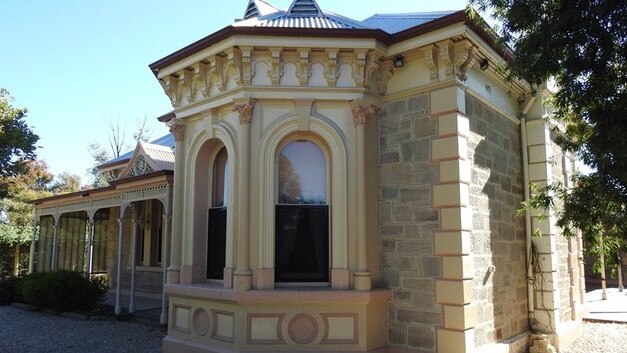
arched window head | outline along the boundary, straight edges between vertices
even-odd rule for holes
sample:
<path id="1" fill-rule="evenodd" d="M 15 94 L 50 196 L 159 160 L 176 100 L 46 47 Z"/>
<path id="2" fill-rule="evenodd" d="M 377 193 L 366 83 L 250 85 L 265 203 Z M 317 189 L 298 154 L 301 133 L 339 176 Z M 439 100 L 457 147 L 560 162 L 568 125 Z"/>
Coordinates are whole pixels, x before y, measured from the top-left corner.
<path id="1" fill-rule="evenodd" d="M 288 143 L 280 152 L 278 166 L 278 204 L 326 204 L 326 164 L 325 157 L 322 151 L 315 143 L 305 140 L 299 140 Z"/>

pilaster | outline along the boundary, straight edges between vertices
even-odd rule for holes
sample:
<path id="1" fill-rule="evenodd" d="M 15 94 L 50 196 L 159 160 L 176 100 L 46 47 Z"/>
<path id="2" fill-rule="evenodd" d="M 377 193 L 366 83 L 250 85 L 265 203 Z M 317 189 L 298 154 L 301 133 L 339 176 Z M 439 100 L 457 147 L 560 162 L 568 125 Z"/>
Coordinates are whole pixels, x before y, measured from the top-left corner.
<path id="1" fill-rule="evenodd" d="M 474 275 L 474 265 L 470 247 L 470 232 L 472 228 L 472 213 L 469 204 L 470 166 L 468 159 L 467 141 L 470 132 L 468 119 L 465 115 L 465 92 L 457 87 L 451 87 L 431 92 L 431 114 L 437 119 L 438 137 L 432 141 L 431 149 L 432 153 L 431 158 L 433 162 L 438 164 L 439 174 L 438 184 L 434 185 L 432 191 L 432 206 L 440 212 L 441 231 L 435 234 L 435 255 L 442 258 L 442 277 L 436 281 L 436 302 L 443 306 L 443 327 L 437 329 L 437 352 L 471 352 L 474 346 L 474 329 L 476 322 L 476 309 L 472 301 L 472 282 Z"/>
<path id="2" fill-rule="evenodd" d="M 185 172 L 184 162 L 185 160 L 185 146 L 184 142 L 185 134 L 185 125 L 183 120 L 174 118 L 167 124 L 175 140 L 175 168 L 174 179 L 173 202 L 173 218 L 171 234 L 171 241 L 170 264 L 167 270 L 167 283 L 172 284 L 180 283 L 181 273 L 181 257 L 183 241 L 183 204 Z"/>
<path id="3" fill-rule="evenodd" d="M 534 271 L 534 315 L 535 319 L 532 323 L 533 329 L 546 334 L 555 333 L 559 325 L 560 317 L 558 283 L 558 254 L 556 248 L 557 228 L 555 224 L 555 215 L 548 210 L 531 210 L 532 229 L 540 232 L 541 236 L 532 238 L 533 245 L 537 248 L 538 254 L 535 266 L 539 271 Z M 550 127 L 543 119 L 534 119 L 526 122 L 527 146 L 529 153 L 529 160 L 528 167 L 530 184 L 534 184 L 540 187 L 550 185 L 553 179 L 551 164 L 553 158 L 551 150 Z"/>

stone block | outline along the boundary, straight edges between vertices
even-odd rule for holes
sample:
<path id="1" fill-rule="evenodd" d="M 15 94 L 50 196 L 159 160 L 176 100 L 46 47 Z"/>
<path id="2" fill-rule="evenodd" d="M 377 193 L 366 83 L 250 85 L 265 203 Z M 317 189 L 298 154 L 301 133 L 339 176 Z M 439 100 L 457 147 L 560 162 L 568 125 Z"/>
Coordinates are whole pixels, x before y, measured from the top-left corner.
<path id="1" fill-rule="evenodd" d="M 442 115 L 438 117 L 438 136 L 442 137 L 452 135 L 461 135 L 466 137 L 470 137 L 470 131 L 469 122 L 468 118 L 461 114 L 457 113 L 452 113 L 448 114 Z"/>
<path id="2" fill-rule="evenodd" d="M 439 219 L 438 211 L 433 209 L 416 209 L 418 210 L 415 210 L 414 218 L 415 216 L 415 221 L 419 222 L 430 221 L 438 221 Z"/>
<path id="3" fill-rule="evenodd" d="M 431 150 L 430 141 L 427 139 L 422 139 L 424 140 L 413 141 L 402 143 L 400 148 L 401 150 L 401 160 L 404 162 L 428 162 Z"/>
<path id="4" fill-rule="evenodd" d="M 444 305 L 444 327 L 448 329 L 461 330 L 459 331 L 470 329 L 475 327 L 476 323 L 476 319 L 477 313 L 475 304 L 469 304 L 460 306 Z"/>
<path id="5" fill-rule="evenodd" d="M 397 188 L 393 188 L 383 187 L 385 188 L 381 188 L 381 199 L 385 201 L 390 200 L 397 200 L 399 197 L 399 189 Z"/>
<path id="6" fill-rule="evenodd" d="M 422 187 L 402 188 L 400 190 L 400 200 L 403 202 L 413 202 L 430 200 L 431 195 L 430 188 L 426 186 Z"/>
<path id="7" fill-rule="evenodd" d="M 528 150 L 529 152 L 528 158 L 529 156 L 529 163 L 541 163 L 546 162 L 551 160 L 552 156 L 551 150 L 548 145 L 544 144 L 540 144 L 542 145 L 530 146 Z"/>
<path id="8" fill-rule="evenodd" d="M 445 304 L 460 305 L 469 304 L 472 299 L 472 280 L 453 281 L 445 280 L 436 280 L 436 302 L 439 304 Z"/>
<path id="9" fill-rule="evenodd" d="M 400 241 L 398 244 L 398 252 L 399 254 L 415 256 L 433 255 L 433 242 L 415 241 Z"/>
<path id="10" fill-rule="evenodd" d="M 403 226 L 401 225 L 384 225 L 380 226 L 380 234 L 383 236 L 401 236 L 403 233 Z"/>
<path id="11" fill-rule="evenodd" d="M 413 300 L 413 307 L 417 309 L 425 309 L 432 310 L 435 306 L 435 300 L 434 293 L 430 292 L 418 292 L 420 293 L 415 293 Z"/>
<path id="12" fill-rule="evenodd" d="M 471 253 L 471 233 L 466 231 L 458 231 L 456 232 L 436 232 L 434 236 L 434 249 L 435 255 L 466 255 Z"/>
<path id="13" fill-rule="evenodd" d="M 402 114 L 406 112 L 406 101 L 404 100 L 397 100 L 399 101 L 395 101 L 388 103 L 387 108 L 387 114 L 388 116 L 393 115 Z"/>
<path id="14" fill-rule="evenodd" d="M 428 311 L 415 310 L 403 309 L 397 309 L 397 319 L 399 322 L 412 323 L 417 324 L 417 323 L 429 325 L 442 325 L 442 314 Z"/>
<path id="15" fill-rule="evenodd" d="M 472 279 L 474 275 L 474 264 L 472 256 L 468 255 L 462 256 L 444 256 L 442 259 L 443 279 L 448 279 L 459 280 L 464 279 Z"/>
<path id="16" fill-rule="evenodd" d="M 393 221 L 396 222 L 401 223 L 406 222 L 410 222 L 414 221 L 414 214 L 413 209 L 411 205 L 403 204 L 402 205 L 398 205 L 393 208 Z"/>
<path id="17" fill-rule="evenodd" d="M 403 328 L 389 328 L 388 331 L 388 340 L 390 344 L 401 345 L 405 345 L 406 343 L 407 337 L 407 333 L 405 329 Z"/>
<path id="18" fill-rule="evenodd" d="M 407 110 L 410 112 L 414 112 L 420 116 L 424 116 L 429 114 L 429 94 L 424 94 L 409 98 L 407 102 Z"/>
<path id="19" fill-rule="evenodd" d="M 466 207 L 453 207 L 449 208 L 444 208 L 440 209 L 441 224 L 443 232 L 444 231 L 472 230 L 472 212 L 470 208 Z"/>
<path id="20" fill-rule="evenodd" d="M 470 205 L 469 204 L 469 189 L 467 184 L 454 183 L 450 184 L 446 184 L 433 186 L 433 203 L 434 207 L 466 206 Z"/>
<path id="21" fill-rule="evenodd" d="M 401 288 L 408 290 L 417 290 L 422 291 L 429 292 L 434 290 L 434 280 L 430 278 L 406 277 L 401 280 Z"/>
<path id="22" fill-rule="evenodd" d="M 441 113 L 447 113 L 457 111 L 465 114 L 465 92 L 461 89 L 455 86 L 439 90 L 432 91 L 430 96 L 431 100 L 430 104 L 431 108 L 431 115 L 438 115 Z"/>
<path id="23" fill-rule="evenodd" d="M 398 151 L 390 151 L 392 152 L 387 152 L 379 154 L 379 164 L 381 165 L 398 163 L 400 160 L 400 156 Z"/>
<path id="24" fill-rule="evenodd" d="M 439 138 L 432 141 L 432 147 L 431 156 L 434 161 L 449 159 L 467 159 L 467 142 L 466 138 L 459 136 L 451 136 L 449 137 Z"/>
<path id="25" fill-rule="evenodd" d="M 437 353 L 455 353 L 472 352 L 474 345 L 474 329 L 462 331 L 443 329 L 437 329 Z"/>
<path id="26" fill-rule="evenodd" d="M 528 146 L 540 145 L 544 145 L 550 143 L 550 133 L 548 125 L 541 120 L 534 121 L 529 121 L 526 123 L 527 127 L 527 142 Z"/>
<path id="27" fill-rule="evenodd" d="M 551 180 L 552 176 L 551 169 L 551 165 L 547 163 L 534 163 L 529 165 L 529 180 L 532 182 L 536 181 L 540 181 Z"/>
<path id="28" fill-rule="evenodd" d="M 472 169 L 468 160 L 459 159 L 453 160 L 443 161 L 439 163 L 439 181 L 443 183 L 448 182 L 458 182 L 470 184 L 471 180 L 471 173 Z"/>
<path id="29" fill-rule="evenodd" d="M 435 137 L 437 133 L 437 122 L 433 119 L 420 119 L 422 120 L 417 120 L 413 122 L 413 138 L 418 139 L 428 137 Z"/>
<path id="30" fill-rule="evenodd" d="M 432 351 L 435 347 L 435 330 L 433 327 L 417 326 L 408 326 L 408 346 L 413 347 L 428 351 Z"/>

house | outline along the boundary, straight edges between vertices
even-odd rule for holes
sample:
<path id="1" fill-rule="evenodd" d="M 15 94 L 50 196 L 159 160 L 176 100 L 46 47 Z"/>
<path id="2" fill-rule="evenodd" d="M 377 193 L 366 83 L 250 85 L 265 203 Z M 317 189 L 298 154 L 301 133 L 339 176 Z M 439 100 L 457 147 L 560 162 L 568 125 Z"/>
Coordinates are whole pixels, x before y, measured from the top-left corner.
<path id="1" fill-rule="evenodd" d="M 138 278 L 161 274 L 164 306 L 162 321 L 169 323 L 164 352 L 525 352 L 543 332 L 557 349 L 576 337 L 580 329 L 584 289 L 581 240 L 562 237 L 552 214 L 542 217 L 538 210 L 521 217 L 517 211 L 530 194 L 529 182 L 542 185 L 567 180 L 574 160 L 555 145 L 549 107 L 542 104 L 550 92 L 522 81 L 506 81 L 497 67 L 510 58 L 488 29 L 476 23 L 465 11 L 379 15 L 358 21 L 322 10 L 314 0 L 294 0 L 286 11 L 261 0 L 249 0 L 242 19 L 149 65 L 175 109 L 158 119 L 171 127 L 175 150 L 140 143 L 132 156 L 116 165 L 124 171 L 112 187 L 41 200 L 37 206 L 41 227 L 37 249 L 37 270 L 46 270 L 68 252 L 63 219 L 74 217 L 89 234 L 77 237 L 78 246 L 87 238 L 87 271 L 107 271 L 116 285 L 117 298 L 126 288 L 134 299 L 139 284 L 158 283 Z M 98 245 L 99 222 L 106 224 L 107 245 Z M 81 266 L 81 257 L 62 266 Z M 531 237 L 536 228 L 543 237 Z M 43 225 L 54 223 L 53 232 Z"/>

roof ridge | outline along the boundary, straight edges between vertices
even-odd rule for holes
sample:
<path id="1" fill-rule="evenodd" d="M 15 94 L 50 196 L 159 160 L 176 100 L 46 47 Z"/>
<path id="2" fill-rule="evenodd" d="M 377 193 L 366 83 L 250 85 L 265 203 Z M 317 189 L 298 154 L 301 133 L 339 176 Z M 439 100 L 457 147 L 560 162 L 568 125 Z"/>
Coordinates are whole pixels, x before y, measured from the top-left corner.
<path id="1" fill-rule="evenodd" d="M 321 17 L 323 14 L 323 12 L 315 0 L 294 0 L 290 6 L 285 14 L 286 16 L 295 17 L 311 17 L 309 16 Z"/>

